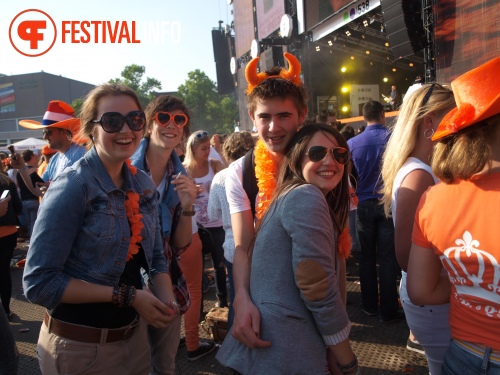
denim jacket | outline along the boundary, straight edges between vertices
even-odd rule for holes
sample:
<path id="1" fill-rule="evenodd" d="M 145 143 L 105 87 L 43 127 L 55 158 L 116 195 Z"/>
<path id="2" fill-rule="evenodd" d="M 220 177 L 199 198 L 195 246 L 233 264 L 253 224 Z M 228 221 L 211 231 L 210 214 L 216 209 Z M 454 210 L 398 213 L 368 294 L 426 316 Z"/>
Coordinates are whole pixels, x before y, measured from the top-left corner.
<path id="1" fill-rule="evenodd" d="M 32 302 L 51 308 L 56 307 L 72 277 L 96 284 L 113 286 L 117 285 L 125 267 L 130 238 L 130 228 L 124 206 L 126 190 L 133 190 L 140 195 L 140 212 L 143 216 L 142 245 L 151 276 L 168 272 L 168 264 L 163 254 L 164 248 L 158 218 L 156 191 L 154 184 L 148 175 L 139 170 L 133 176 L 126 165 L 123 166 L 124 190 L 117 188 L 101 162 L 96 150 L 92 148 L 84 157 L 67 169 L 52 182 L 41 204 L 35 225 L 27 258 L 23 280 L 25 295 Z"/>
<path id="2" fill-rule="evenodd" d="M 160 212 L 162 232 L 165 238 L 170 238 L 171 236 L 172 223 L 173 219 L 173 214 L 176 207 L 180 202 L 178 195 L 174 189 L 176 185 L 168 184 L 167 190 L 163 200 L 160 203 Z M 131 158 L 132 165 L 144 171 L 149 172 L 149 168 L 147 165 L 145 155 L 149 144 L 149 140 L 143 137 L 138 148 Z M 173 164 L 173 174 L 174 176 L 181 172 L 185 175 L 187 175 L 185 169 L 175 151 L 172 151 L 170 160 Z"/>

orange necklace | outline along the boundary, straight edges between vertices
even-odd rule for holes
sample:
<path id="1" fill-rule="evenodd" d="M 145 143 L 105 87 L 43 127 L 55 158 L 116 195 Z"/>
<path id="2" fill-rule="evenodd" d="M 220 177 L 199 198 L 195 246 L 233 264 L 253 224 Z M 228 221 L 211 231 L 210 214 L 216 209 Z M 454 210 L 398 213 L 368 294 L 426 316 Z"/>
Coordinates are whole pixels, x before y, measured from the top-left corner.
<path id="1" fill-rule="evenodd" d="M 279 167 L 279 165 L 271 158 L 264 142 L 259 139 L 254 150 L 255 160 L 255 173 L 257 180 L 259 202 L 256 208 L 256 216 L 259 221 L 262 218 L 269 205 L 276 187 L 276 179 Z"/>
<path id="2" fill-rule="evenodd" d="M 139 194 L 131 190 L 126 192 L 125 208 L 126 210 L 126 215 L 128 219 L 130 227 L 130 242 L 126 261 L 128 262 L 134 255 L 138 253 L 139 249 L 139 244 L 142 240 L 141 232 L 144 226 L 141 220 L 143 216 L 139 212 Z M 137 172 L 137 168 L 131 165 L 131 160 L 126 160 L 127 164 L 131 173 L 135 176 Z"/>

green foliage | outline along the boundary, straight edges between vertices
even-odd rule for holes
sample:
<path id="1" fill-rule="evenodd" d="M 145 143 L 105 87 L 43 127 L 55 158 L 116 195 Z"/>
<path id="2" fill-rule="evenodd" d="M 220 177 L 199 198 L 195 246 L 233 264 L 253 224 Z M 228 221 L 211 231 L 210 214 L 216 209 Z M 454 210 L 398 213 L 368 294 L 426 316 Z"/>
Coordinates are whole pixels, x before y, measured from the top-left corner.
<path id="1" fill-rule="evenodd" d="M 192 118 L 191 127 L 191 131 L 200 130 L 207 130 L 210 134 L 219 133 L 232 133 L 234 129 L 233 126 L 233 120 L 238 116 L 238 109 L 233 96 L 229 95 L 219 95 L 216 84 L 203 72 L 198 69 L 188 73 L 188 79 L 178 89 L 178 95 L 184 101 L 191 112 Z"/>
<path id="2" fill-rule="evenodd" d="M 154 92 L 155 89 L 161 89 L 161 82 L 154 78 L 145 77 L 145 81 L 143 78 L 146 68 L 143 66 L 133 64 L 131 65 L 127 65 L 121 73 L 121 78 L 110 79 L 108 83 L 120 83 L 126 85 L 136 92 L 143 106 L 146 107 L 149 102 L 155 97 Z"/>
<path id="3" fill-rule="evenodd" d="M 75 112 L 75 117 L 79 117 L 80 111 L 84 100 L 81 98 L 77 98 L 79 99 L 74 100 L 71 104 Z"/>

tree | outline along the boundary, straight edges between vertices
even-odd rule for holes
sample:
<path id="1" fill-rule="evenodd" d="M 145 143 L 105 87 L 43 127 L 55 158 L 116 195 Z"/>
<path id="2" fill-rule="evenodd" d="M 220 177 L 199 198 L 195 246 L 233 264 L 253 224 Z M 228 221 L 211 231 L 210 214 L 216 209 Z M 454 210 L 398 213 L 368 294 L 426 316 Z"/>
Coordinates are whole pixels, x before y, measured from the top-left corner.
<path id="1" fill-rule="evenodd" d="M 83 105 L 83 99 L 81 98 L 77 98 L 79 99 L 74 100 L 71 104 L 75 112 L 75 117 L 79 117 L 82 105 Z"/>
<path id="2" fill-rule="evenodd" d="M 118 83 L 125 84 L 137 93 L 141 103 L 145 107 L 155 97 L 154 93 L 154 89 L 161 89 L 161 82 L 154 78 L 145 77 L 145 81 L 143 81 L 143 76 L 145 73 L 145 67 L 139 65 L 134 64 L 130 65 L 127 65 L 121 73 L 121 78 L 111 79 L 109 83 Z"/>
<path id="3" fill-rule="evenodd" d="M 179 97 L 184 101 L 191 112 L 192 118 L 192 125 L 191 130 L 206 130 L 212 133 L 233 133 L 233 120 L 237 117 L 238 109 L 233 96 L 225 95 L 220 96 L 217 91 L 217 86 L 206 74 L 198 69 L 197 70 L 188 73 L 188 78 L 183 85 L 179 86 L 178 91 Z"/>

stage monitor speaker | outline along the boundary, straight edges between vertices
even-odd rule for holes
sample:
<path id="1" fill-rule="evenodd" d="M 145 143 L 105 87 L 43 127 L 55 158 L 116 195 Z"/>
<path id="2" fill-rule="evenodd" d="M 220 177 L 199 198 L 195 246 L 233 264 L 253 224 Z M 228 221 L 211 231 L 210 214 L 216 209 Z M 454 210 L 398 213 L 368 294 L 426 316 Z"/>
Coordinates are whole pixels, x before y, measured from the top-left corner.
<path id="1" fill-rule="evenodd" d="M 420 1 L 406 0 L 383 0 L 381 4 L 386 33 L 388 37 L 393 57 L 397 59 L 412 55 L 425 48 L 427 44 L 423 25 L 421 3 Z"/>

